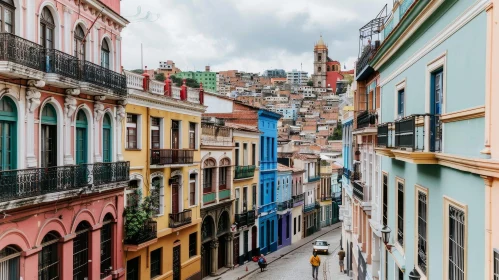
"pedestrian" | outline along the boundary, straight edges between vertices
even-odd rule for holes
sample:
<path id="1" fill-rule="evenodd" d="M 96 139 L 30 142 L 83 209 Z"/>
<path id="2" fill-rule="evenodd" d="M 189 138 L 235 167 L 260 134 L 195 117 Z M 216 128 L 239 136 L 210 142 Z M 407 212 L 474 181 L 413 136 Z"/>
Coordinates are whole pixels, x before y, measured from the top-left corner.
<path id="1" fill-rule="evenodd" d="M 344 270 L 344 264 L 345 252 L 342 247 L 341 249 L 340 247 L 340 251 L 338 252 L 339 260 L 340 272 L 343 272 Z"/>
<path id="2" fill-rule="evenodd" d="M 262 253 L 258 261 L 258 264 L 261 270 L 261 272 L 263 272 L 265 268 L 267 263 L 266 259 L 265 259 L 263 254 Z"/>
<path id="3" fill-rule="evenodd" d="M 313 255 L 310 259 L 310 263 L 312 266 L 312 273 L 313 279 L 317 280 L 318 278 L 318 271 L 320 264 L 321 261 L 319 256 L 317 256 L 317 251 L 316 253 L 314 250 Z"/>

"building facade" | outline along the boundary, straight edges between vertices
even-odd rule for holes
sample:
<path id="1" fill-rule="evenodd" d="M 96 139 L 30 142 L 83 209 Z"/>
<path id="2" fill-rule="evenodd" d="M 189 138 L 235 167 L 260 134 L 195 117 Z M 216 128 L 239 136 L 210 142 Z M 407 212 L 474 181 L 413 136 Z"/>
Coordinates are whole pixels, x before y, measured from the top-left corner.
<path id="1" fill-rule="evenodd" d="M 309 80 L 308 76 L 308 72 L 303 71 L 299 71 L 295 69 L 291 70 L 293 71 L 287 72 L 287 83 L 293 85 L 302 86 L 306 85 Z"/>
<path id="2" fill-rule="evenodd" d="M 292 177 L 293 169 L 282 164 L 278 164 L 277 190 L 276 194 L 277 194 L 276 200 L 277 204 L 278 224 L 278 249 L 291 244 L 292 238 L 291 232 L 292 228 L 291 222 L 292 218 L 293 201 L 292 198 Z"/>
<path id="3" fill-rule="evenodd" d="M 124 161 L 120 144 L 121 124 L 124 112 L 123 103 L 127 96 L 125 75 L 115 72 L 121 69 L 121 41 L 120 32 L 128 23 L 119 13 L 120 1 L 108 1 L 101 17 L 96 18 L 94 13 L 102 10 L 103 4 L 91 3 L 82 4 L 72 1 L 59 1 L 59 7 L 49 1 L 31 1 L 24 5 L 17 1 L 0 1 L 2 15 L 0 41 L 0 77 L 3 82 L 0 86 L 0 126 L 1 130 L 0 203 L 3 219 L 0 228 L 0 272 L 3 279 L 82 279 L 86 277 L 94 279 L 124 279 L 125 271 L 121 241 L 123 237 L 123 190 L 129 180 L 129 162 Z M 89 41 L 83 41 L 85 33 Z"/>
<path id="4" fill-rule="evenodd" d="M 305 197 L 303 186 L 303 182 L 304 170 L 299 168 L 294 167 L 292 174 L 292 196 L 293 200 L 292 219 L 292 244 L 302 239 L 303 233 L 302 234 L 303 225 L 302 227 L 303 213 L 303 208 Z"/>
<path id="5" fill-rule="evenodd" d="M 125 145 L 124 158 L 130 160 L 131 169 L 130 182 L 125 192 L 125 232 L 123 256 L 126 262 L 126 279 L 149 279 L 159 276 L 169 279 L 201 279 L 201 221 L 200 208 L 202 204 L 200 200 L 201 178 L 200 162 L 201 158 L 200 143 L 201 115 L 204 111 L 202 90 L 189 89 L 185 85 L 180 88 L 172 87 L 169 79 L 163 83 L 150 80 L 147 74 L 142 75 L 126 72 L 129 89 L 129 96 L 126 108 L 125 132 L 120 136 Z"/>

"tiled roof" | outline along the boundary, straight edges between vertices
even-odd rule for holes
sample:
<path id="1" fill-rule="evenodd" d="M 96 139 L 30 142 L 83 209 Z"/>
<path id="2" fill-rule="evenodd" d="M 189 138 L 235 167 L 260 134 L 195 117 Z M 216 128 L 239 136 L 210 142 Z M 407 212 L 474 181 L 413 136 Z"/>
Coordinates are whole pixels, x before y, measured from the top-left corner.
<path id="1" fill-rule="evenodd" d="M 284 172 L 289 171 L 293 171 L 293 168 L 291 168 L 285 165 L 278 163 L 277 169 L 279 170 L 277 171 Z"/>

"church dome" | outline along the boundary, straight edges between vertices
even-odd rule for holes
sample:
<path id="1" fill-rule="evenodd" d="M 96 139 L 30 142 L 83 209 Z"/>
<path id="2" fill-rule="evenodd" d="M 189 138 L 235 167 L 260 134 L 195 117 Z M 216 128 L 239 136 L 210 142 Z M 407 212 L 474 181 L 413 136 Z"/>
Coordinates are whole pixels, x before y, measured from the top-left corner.
<path id="1" fill-rule="evenodd" d="M 325 44 L 323 39 L 321 34 L 319 41 L 316 43 L 315 48 L 316 49 L 327 49 L 327 45 Z"/>

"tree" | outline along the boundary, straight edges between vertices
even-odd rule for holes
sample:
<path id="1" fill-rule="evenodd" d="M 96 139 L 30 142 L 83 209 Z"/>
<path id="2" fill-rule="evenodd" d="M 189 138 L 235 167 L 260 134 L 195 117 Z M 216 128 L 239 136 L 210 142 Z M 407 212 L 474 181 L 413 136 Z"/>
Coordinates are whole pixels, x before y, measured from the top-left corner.
<path id="1" fill-rule="evenodd" d="M 313 81 L 308 80 L 310 81 L 307 82 L 307 86 L 313 86 Z"/>
<path id="2" fill-rule="evenodd" d="M 131 72 L 138 74 L 142 74 L 145 72 L 141 69 L 133 69 L 135 70 L 131 70 Z"/>
<path id="3" fill-rule="evenodd" d="M 163 72 L 159 72 L 161 73 L 156 73 L 154 79 L 158 81 L 164 82 L 166 79 L 166 78 Z"/>
<path id="4" fill-rule="evenodd" d="M 195 80 L 190 78 L 187 78 L 186 81 L 186 85 L 189 87 L 194 88 L 198 88 L 200 87 L 199 83 Z M 174 84 L 179 87 L 182 86 L 183 82 L 183 79 L 175 76 L 170 76 L 171 79 Z"/>
<path id="5" fill-rule="evenodd" d="M 329 135 L 328 140 L 342 140 L 342 125 L 339 121 L 335 129 L 334 130 L 332 135 Z"/>

